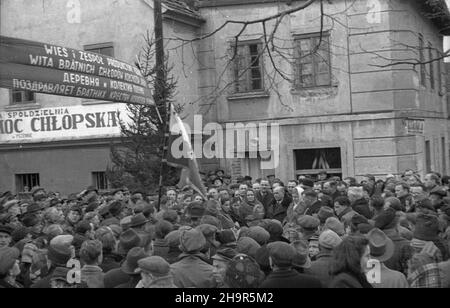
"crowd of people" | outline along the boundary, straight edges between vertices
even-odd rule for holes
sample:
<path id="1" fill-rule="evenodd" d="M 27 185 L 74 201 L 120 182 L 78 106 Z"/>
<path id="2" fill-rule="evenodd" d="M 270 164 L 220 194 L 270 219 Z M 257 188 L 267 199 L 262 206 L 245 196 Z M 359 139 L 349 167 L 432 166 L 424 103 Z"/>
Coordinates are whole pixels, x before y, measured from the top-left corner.
<path id="1" fill-rule="evenodd" d="M 0 195 L 0 288 L 368 288 L 435 288 L 450 287 L 450 200 L 449 177 L 431 173 L 422 178 L 411 169 L 399 176 L 389 175 L 381 180 L 367 174 L 359 183 L 355 178 L 330 177 L 322 172 L 316 180 L 306 175 L 284 183 L 273 176 L 254 180 L 250 176 L 233 178 L 220 171 L 203 174 L 207 195 L 188 187 L 178 188 L 166 187 L 163 198 L 123 188 L 101 193 L 94 187 L 66 197 L 35 186 L 30 193 L 30 198 L 23 198 L 8 191 Z"/>

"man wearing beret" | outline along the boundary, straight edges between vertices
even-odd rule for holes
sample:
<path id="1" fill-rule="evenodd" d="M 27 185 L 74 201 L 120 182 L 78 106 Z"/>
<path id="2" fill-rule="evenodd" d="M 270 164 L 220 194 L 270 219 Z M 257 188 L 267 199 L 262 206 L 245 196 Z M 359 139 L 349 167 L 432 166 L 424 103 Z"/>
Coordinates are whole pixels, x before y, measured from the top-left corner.
<path id="1" fill-rule="evenodd" d="M 165 260 L 161 257 L 157 256 L 150 256 L 152 257 L 145 258 L 138 261 L 139 271 L 141 275 L 141 280 L 138 284 L 136 288 L 177 288 L 173 281 L 173 277 L 170 271 L 170 264 Z"/>
<path id="2" fill-rule="evenodd" d="M 304 274 L 299 273 L 293 269 L 293 263 L 296 257 L 296 251 L 294 247 L 289 244 L 282 242 L 275 242 L 268 244 L 269 256 L 269 261 L 272 271 L 265 279 L 260 287 L 263 289 L 276 288 L 321 288 L 322 286 L 319 280 L 314 277 Z"/>

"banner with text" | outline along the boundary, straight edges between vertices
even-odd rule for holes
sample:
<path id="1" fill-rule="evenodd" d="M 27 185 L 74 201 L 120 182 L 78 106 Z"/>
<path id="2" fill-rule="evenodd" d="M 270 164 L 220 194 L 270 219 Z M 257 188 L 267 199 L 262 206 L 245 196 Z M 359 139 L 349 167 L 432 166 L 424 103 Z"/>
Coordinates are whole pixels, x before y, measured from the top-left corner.
<path id="1" fill-rule="evenodd" d="M 56 70 L 38 67 L 32 67 L 24 65 L 0 62 L 0 87 L 10 88 L 18 90 L 24 90 L 53 95 L 65 96 L 106 101 L 140 104 L 153 104 L 151 91 L 147 88 L 124 82 L 107 78 L 77 73 Z"/>
<path id="2" fill-rule="evenodd" d="M 113 58 L 98 54 L 54 45 L 1 36 L 0 37 L 0 87 L 4 87 L 21 90 L 27 90 L 40 93 L 127 103 L 144 104 L 154 104 L 151 91 L 145 79 L 137 68 L 131 65 Z"/>
<path id="3" fill-rule="evenodd" d="M 125 104 L 102 104 L 100 105 L 93 105 L 44 108 L 35 110 L 17 111 L 10 111 L 0 112 L 0 143 L 35 143 L 53 141 L 104 138 L 120 137 L 121 133 L 120 122 L 129 123 L 128 111 Z"/>

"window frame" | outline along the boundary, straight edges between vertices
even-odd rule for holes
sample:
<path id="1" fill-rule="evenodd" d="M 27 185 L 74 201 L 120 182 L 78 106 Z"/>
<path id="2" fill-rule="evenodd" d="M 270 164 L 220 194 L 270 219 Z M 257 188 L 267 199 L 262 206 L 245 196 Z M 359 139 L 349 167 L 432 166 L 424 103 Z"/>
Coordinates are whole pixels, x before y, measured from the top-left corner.
<path id="1" fill-rule="evenodd" d="M 234 83 L 233 92 L 236 95 L 241 95 L 251 93 L 263 93 L 267 90 L 265 89 L 264 62 L 264 55 L 263 44 L 260 39 L 240 41 L 236 43 L 232 43 L 231 51 L 234 56 L 232 71 L 233 69 L 233 85 Z M 251 45 L 257 45 L 259 57 L 259 65 L 261 80 L 261 89 L 253 89 L 253 80 L 251 74 L 252 66 L 249 66 L 245 73 L 246 77 L 246 82 L 249 90 L 245 91 L 239 91 L 239 59 L 238 50 L 235 50 L 236 46 L 238 48 L 244 46 L 250 49 L 250 44 Z M 249 50 L 248 54 L 251 61 L 251 55 Z"/>
<path id="2" fill-rule="evenodd" d="M 436 87 L 435 72 L 434 67 L 433 54 L 433 47 L 431 43 L 429 41 L 428 43 L 429 53 L 428 51 L 429 59 L 430 63 L 429 63 L 430 81 L 430 87 L 433 91 Z"/>
<path id="3" fill-rule="evenodd" d="M 294 75 L 294 90 L 305 90 L 317 88 L 329 87 L 333 87 L 332 70 L 331 40 L 331 35 L 330 31 L 324 31 L 322 32 L 318 32 L 303 34 L 296 34 L 293 39 L 294 45 L 294 56 L 295 60 Z M 300 66 L 301 66 L 300 45 L 301 40 L 309 39 L 311 46 L 315 46 L 315 39 L 322 37 L 322 42 L 315 54 L 311 54 L 308 56 L 312 57 L 312 70 L 313 68 L 312 77 L 314 80 L 314 85 L 310 86 L 304 86 L 302 83 L 302 78 Z M 325 85 L 318 85 L 317 80 L 318 76 L 316 59 L 318 50 L 321 49 L 325 40 L 327 45 L 327 51 L 328 59 L 324 59 L 327 63 L 328 69 L 329 83 Z"/>
<path id="4" fill-rule="evenodd" d="M 40 173 L 22 173 L 18 174 L 15 174 L 15 187 L 17 192 L 23 192 L 25 186 L 28 186 L 30 192 L 32 188 L 36 186 L 40 186 L 41 179 L 40 178 Z M 32 182 L 36 182 L 35 185 L 27 185 L 26 177 L 29 177 L 30 180 L 28 184 L 32 184 Z M 33 176 L 36 181 L 32 181 Z"/>
<path id="5" fill-rule="evenodd" d="M 107 172 L 105 171 L 94 171 L 92 172 L 91 173 L 93 186 L 97 188 L 99 190 L 108 190 L 110 186 L 110 183 L 107 177 Z M 99 179 L 99 175 L 100 175 L 105 178 L 104 179 L 106 186 L 105 188 L 101 187 L 100 187 L 98 179 Z"/>
<path id="6" fill-rule="evenodd" d="M 32 104 L 36 104 L 36 93 L 32 91 L 25 90 L 11 89 L 10 92 L 10 101 L 9 106 L 13 106 L 15 107 L 20 106 L 24 106 Z M 31 93 L 33 96 L 33 100 L 23 100 L 20 102 L 14 102 L 14 93 L 16 92 L 20 92 L 22 97 L 24 93 Z"/>
<path id="7" fill-rule="evenodd" d="M 424 51 L 425 47 L 425 43 L 424 38 L 422 34 L 419 34 L 419 52 L 420 72 L 420 84 L 425 87 L 427 86 L 426 83 L 426 67 L 424 63 L 426 60 Z"/>
<path id="8" fill-rule="evenodd" d="M 115 53 L 115 49 L 114 44 L 113 42 L 106 42 L 104 43 L 100 43 L 84 45 L 83 47 L 84 51 L 89 52 L 95 53 L 110 57 L 114 57 Z M 107 48 L 112 48 L 112 55 L 105 55 L 95 51 L 94 50 L 106 49 Z"/>

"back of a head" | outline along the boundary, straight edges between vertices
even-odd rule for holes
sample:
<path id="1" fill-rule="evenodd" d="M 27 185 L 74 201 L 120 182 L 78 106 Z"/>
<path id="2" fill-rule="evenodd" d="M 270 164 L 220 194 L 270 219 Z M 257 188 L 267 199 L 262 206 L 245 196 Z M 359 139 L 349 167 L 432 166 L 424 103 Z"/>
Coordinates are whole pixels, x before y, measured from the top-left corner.
<path id="1" fill-rule="evenodd" d="M 358 276 L 362 274 L 361 263 L 361 258 L 369 244 L 368 240 L 364 237 L 360 236 L 349 236 L 344 238 L 341 244 L 336 247 L 333 251 L 332 256 L 332 261 L 330 265 L 330 274 L 335 275 L 342 273 L 351 273 Z"/>
<path id="2" fill-rule="evenodd" d="M 88 265 L 92 265 L 97 263 L 99 259 L 99 258 L 102 254 L 103 247 L 101 242 L 97 240 L 89 240 L 91 241 L 86 241 L 82 243 L 80 251 L 80 257 L 83 262 Z"/>
<path id="3" fill-rule="evenodd" d="M 155 235 L 157 239 L 164 239 L 169 233 L 173 231 L 173 224 L 168 221 L 164 220 L 160 220 L 162 221 L 158 221 L 155 225 Z"/>
<path id="4" fill-rule="evenodd" d="M 113 232 L 110 228 L 106 227 L 102 227 L 98 229 L 97 229 L 95 233 L 95 239 L 96 239 L 102 243 L 102 245 L 103 251 L 109 253 L 114 251 L 116 247 L 116 240 Z"/>

